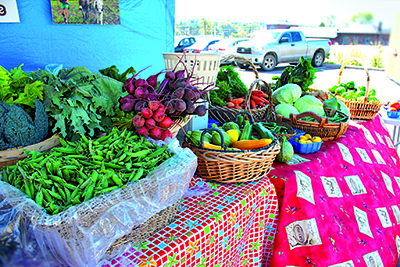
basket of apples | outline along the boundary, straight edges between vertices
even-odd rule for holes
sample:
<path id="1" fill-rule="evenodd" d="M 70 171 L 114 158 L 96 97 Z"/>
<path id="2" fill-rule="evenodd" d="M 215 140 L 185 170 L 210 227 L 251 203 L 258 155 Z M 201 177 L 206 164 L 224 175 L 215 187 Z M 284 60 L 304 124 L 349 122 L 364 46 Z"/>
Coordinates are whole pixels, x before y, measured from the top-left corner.
<path id="1" fill-rule="evenodd" d="M 139 73 L 126 80 L 123 90 L 128 94 L 120 99 L 120 109 L 127 113 L 134 114 L 132 121 L 134 127 L 136 127 L 138 134 L 145 137 L 149 136 L 156 140 L 163 140 L 168 137 L 175 138 L 179 130 L 182 127 L 191 119 L 192 115 L 204 116 L 207 112 L 205 101 L 202 96 L 212 89 L 211 85 L 199 89 L 196 85 L 197 78 L 193 78 L 193 73 L 186 69 L 176 71 L 174 70 L 165 72 L 165 77 L 161 83 L 157 82 L 158 77 L 162 72 L 149 76 L 147 79 L 137 78 Z"/>

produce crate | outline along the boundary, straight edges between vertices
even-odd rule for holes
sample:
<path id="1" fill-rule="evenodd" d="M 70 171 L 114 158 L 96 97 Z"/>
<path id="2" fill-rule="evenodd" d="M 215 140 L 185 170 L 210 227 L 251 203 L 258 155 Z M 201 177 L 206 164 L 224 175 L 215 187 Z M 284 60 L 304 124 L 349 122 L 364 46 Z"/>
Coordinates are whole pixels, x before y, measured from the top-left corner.
<path id="1" fill-rule="evenodd" d="M 156 168 L 144 178 L 133 183 L 128 183 L 126 187 L 117 189 L 103 195 L 98 196 L 55 215 L 48 215 L 42 208 L 20 191 L 7 183 L 0 181 L 0 213 L 10 219 L 6 222 L 9 233 L 16 232 L 16 236 L 23 235 L 20 239 L 27 240 L 34 236 L 47 261 L 58 260 L 62 265 L 71 266 L 98 266 L 100 262 L 117 256 L 129 246 L 136 245 L 173 221 L 175 217 L 179 201 L 187 189 L 197 166 L 197 157 L 188 149 L 182 149 L 177 139 L 171 139 L 169 146 L 170 151 L 175 154 Z M 19 224 L 20 221 L 24 221 L 23 225 Z M 19 216 L 14 216 L 16 212 Z"/>
<path id="2" fill-rule="evenodd" d="M 35 151 L 41 152 L 52 149 L 52 148 L 60 145 L 60 142 L 58 138 L 57 139 L 58 135 L 54 135 L 49 138 L 39 143 L 24 147 L 20 148 L 16 148 L 8 150 L 0 151 L 0 168 L 6 166 L 15 165 L 18 161 L 22 160 L 27 157 L 26 153 L 22 150 L 32 151 L 37 150 Z"/>
<path id="3" fill-rule="evenodd" d="M 335 109 L 323 108 L 328 117 L 322 117 L 313 112 L 305 112 L 298 114 L 290 114 L 290 119 L 279 115 L 278 117 L 278 121 L 282 121 L 288 123 L 294 128 L 309 134 L 312 136 L 316 136 L 321 137 L 321 139 L 325 141 L 336 140 L 343 134 L 346 132 L 349 126 L 350 120 L 340 123 L 333 123 L 329 122 L 329 117 L 333 117 L 337 113 L 344 118 L 349 117 L 344 113 Z M 313 118 L 317 120 L 317 122 L 312 121 L 300 120 L 305 117 L 309 117 Z"/>
<path id="4" fill-rule="evenodd" d="M 204 136 L 207 131 L 216 131 L 221 135 L 222 145 L 224 142 L 222 132 L 214 128 L 204 129 L 201 138 L 201 142 L 199 146 L 193 145 L 185 135 L 182 147 L 187 147 L 191 149 L 198 158 L 198 164 L 196 173 L 199 177 L 210 180 L 222 183 L 232 183 L 253 181 L 258 180 L 266 176 L 270 171 L 273 163 L 281 148 L 278 137 L 274 134 L 275 140 L 269 145 L 260 149 L 236 151 L 234 150 L 217 150 L 204 148 Z"/>
<path id="5" fill-rule="evenodd" d="M 163 53 L 166 70 L 169 71 L 174 69 L 177 64 L 176 70 L 181 70 L 186 68 L 193 71 L 194 77 L 199 79 L 197 87 L 203 87 L 211 85 L 215 85 L 216 79 L 219 69 L 221 56 L 216 54 L 202 53 L 195 53 L 191 54 L 181 53 Z M 181 62 L 181 64 L 177 63 Z"/>
<path id="6" fill-rule="evenodd" d="M 369 73 L 364 63 L 360 59 L 356 58 L 350 58 L 343 63 L 340 70 L 338 84 L 340 84 L 343 70 L 346 64 L 352 61 L 356 61 L 362 64 L 367 76 L 367 81 L 364 101 L 347 100 L 339 95 L 336 95 L 337 99 L 341 100 L 348 108 L 351 114 L 351 119 L 370 120 L 374 119 L 379 112 L 384 103 L 382 101 L 374 102 L 368 102 L 369 86 L 370 78 Z"/>

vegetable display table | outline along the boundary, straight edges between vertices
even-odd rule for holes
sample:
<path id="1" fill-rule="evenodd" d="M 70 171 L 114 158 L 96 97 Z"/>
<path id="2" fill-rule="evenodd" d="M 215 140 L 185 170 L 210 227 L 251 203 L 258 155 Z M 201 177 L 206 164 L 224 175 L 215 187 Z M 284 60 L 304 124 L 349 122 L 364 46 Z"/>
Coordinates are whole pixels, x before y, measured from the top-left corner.
<path id="1" fill-rule="evenodd" d="M 233 184 L 222 184 L 209 182 L 212 189 L 207 195 L 189 197 L 182 200 L 177 215 L 176 221 L 143 242 L 139 246 L 131 248 L 123 255 L 104 264 L 103 267 L 118 266 L 138 266 L 142 267 L 163 266 L 173 267 L 184 266 L 201 266 L 205 267 L 224 266 L 260 266 L 262 261 L 266 265 L 271 256 L 272 243 L 274 239 L 278 212 L 276 192 L 270 180 L 266 178 L 259 181 Z M 204 186 L 205 181 L 196 177 L 192 182 L 197 186 Z"/>
<path id="2" fill-rule="evenodd" d="M 278 227 L 270 266 L 327 266 L 334 267 L 355 266 L 382 267 L 396 266 L 400 249 L 400 161 L 383 119 L 379 114 L 374 120 L 363 122 L 352 121 L 346 133 L 336 141 L 324 142 L 320 151 L 314 154 L 298 155 L 289 164 L 274 164 L 275 169 L 270 172 L 269 176 L 277 191 L 280 210 Z"/>

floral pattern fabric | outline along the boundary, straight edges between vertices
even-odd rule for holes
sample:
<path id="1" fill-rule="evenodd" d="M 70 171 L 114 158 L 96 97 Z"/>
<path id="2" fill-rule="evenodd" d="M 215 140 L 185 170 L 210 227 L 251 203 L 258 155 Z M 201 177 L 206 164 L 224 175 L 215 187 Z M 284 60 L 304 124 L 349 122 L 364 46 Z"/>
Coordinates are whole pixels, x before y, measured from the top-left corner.
<path id="1" fill-rule="evenodd" d="M 400 246 L 400 161 L 392 140 L 379 114 L 374 120 L 365 122 L 352 121 L 346 133 L 336 141 L 324 142 L 320 151 L 313 154 L 297 154 L 289 164 L 274 164 L 275 169 L 270 172 L 269 176 L 277 191 L 280 210 L 278 227 L 273 249 L 273 254 L 270 265 L 274 267 L 316 266 L 341 267 L 361 266 L 374 267 L 395 267 L 398 261 Z"/>
<path id="2" fill-rule="evenodd" d="M 224 184 L 209 182 L 212 188 L 210 194 L 182 199 L 178 209 L 176 221 L 144 241 L 138 246 L 132 248 L 122 255 L 104 264 L 103 267 L 117 267 L 128 266 L 151 267 L 157 266 L 176 267 L 182 266 L 201 267 L 224 267 L 229 266 L 246 267 L 267 265 L 272 253 L 272 246 L 276 231 L 278 210 L 278 202 L 275 189 L 269 179 L 265 178 L 259 181 L 236 184 Z M 196 177 L 192 182 L 192 186 L 203 187 L 206 181 Z"/>

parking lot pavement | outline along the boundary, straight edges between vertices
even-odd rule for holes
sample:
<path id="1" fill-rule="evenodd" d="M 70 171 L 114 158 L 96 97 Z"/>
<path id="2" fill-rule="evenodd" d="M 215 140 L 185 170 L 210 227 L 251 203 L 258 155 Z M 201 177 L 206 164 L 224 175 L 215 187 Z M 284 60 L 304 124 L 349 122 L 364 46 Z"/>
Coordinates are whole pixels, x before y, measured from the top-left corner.
<path id="1" fill-rule="evenodd" d="M 385 102 L 390 101 L 395 99 L 400 100 L 400 84 L 399 84 L 388 78 L 386 72 L 382 70 L 370 69 L 368 71 L 370 79 L 369 87 L 375 89 L 377 93 L 377 98 Z M 326 64 L 316 69 L 318 70 L 315 74 L 316 78 L 312 87 L 323 90 L 327 90 L 334 85 L 337 84 L 339 79 L 340 65 Z M 367 85 L 367 72 L 362 68 L 355 68 L 352 66 L 346 66 L 342 73 L 341 82 L 345 82 L 354 81 L 356 86 Z M 272 77 L 275 76 L 280 76 L 282 72 L 289 65 L 283 64 L 277 66 L 275 70 L 269 72 L 258 69 L 259 78 L 269 83 L 273 82 Z M 255 74 L 251 69 L 245 70 L 235 67 L 235 69 L 239 74 L 244 83 L 248 86 L 255 80 Z"/>

